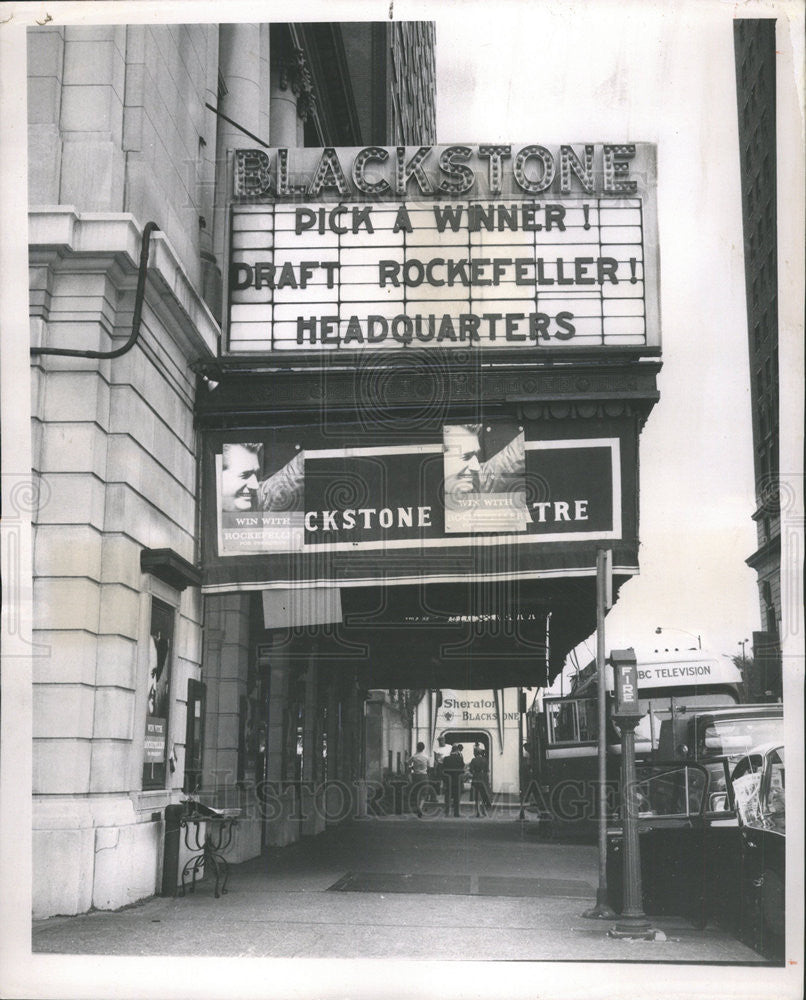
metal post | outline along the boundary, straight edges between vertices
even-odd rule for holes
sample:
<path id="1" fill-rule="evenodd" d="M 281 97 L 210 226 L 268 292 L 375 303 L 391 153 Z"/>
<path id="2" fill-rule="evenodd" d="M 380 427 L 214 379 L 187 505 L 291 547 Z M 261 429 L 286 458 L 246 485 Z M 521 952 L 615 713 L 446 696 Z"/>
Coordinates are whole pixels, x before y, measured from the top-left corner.
<path id="1" fill-rule="evenodd" d="M 642 938 L 653 938 L 657 936 L 643 910 L 640 849 L 638 823 L 638 804 L 636 784 L 635 745 L 635 729 L 638 719 L 619 721 L 622 728 L 622 802 L 623 824 L 623 912 L 617 923 L 609 933 L 613 937 Z"/>
<path id="2" fill-rule="evenodd" d="M 161 895 L 169 897 L 176 896 L 179 876 L 180 838 L 180 822 L 185 813 L 185 806 L 178 804 L 170 804 L 165 809 L 163 859 L 163 865 Z"/>
<path id="3" fill-rule="evenodd" d="M 597 678 L 598 726 L 598 857 L 599 875 L 595 906 L 583 913 L 584 917 L 596 919 L 611 919 L 616 915 L 608 904 L 606 868 L 607 849 L 606 768 L 607 735 L 606 730 L 605 630 L 604 623 L 609 590 L 609 550 L 600 549 L 597 553 L 597 574 L 596 597 L 597 632 L 596 655 Z"/>
<path id="4" fill-rule="evenodd" d="M 523 731 L 522 692 L 522 688 L 518 686 L 517 690 L 519 727 L 518 728 L 518 748 L 519 770 L 519 820 L 523 821 L 525 817 L 524 786 L 525 768 L 525 764 L 523 748 Z"/>
<path id="5" fill-rule="evenodd" d="M 741 647 L 741 661 L 742 663 L 741 672 L 743 688 L 743 694 L 745 702 L 750 702 L 750 685 L 747 673 L 745 648 L 747 644 L 750 640 L 746 638 L 743 640 L 738 641 L 738 643 Z"/>

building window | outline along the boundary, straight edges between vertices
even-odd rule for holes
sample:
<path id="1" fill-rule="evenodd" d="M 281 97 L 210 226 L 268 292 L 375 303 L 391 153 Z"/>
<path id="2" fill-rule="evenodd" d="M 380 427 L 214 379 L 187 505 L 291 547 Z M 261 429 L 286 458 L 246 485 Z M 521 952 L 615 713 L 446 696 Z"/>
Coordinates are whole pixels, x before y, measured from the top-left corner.
<path id="1" fill-rule="evenodd" d="M 242 782 L 263 781 L 264 775 L 261 770 L 265 748 L 265 699 L 259 661 L 251 660 L 247 675 L 246 694 L 241 696 L 239 702 L 239 738 L 237 772 L 237 781 Z"/>
<path id="2" fill-rule="evenodd" d="M 760 452 L 760 473 L 763 480 L 767 480 L 771 475 L 772 471 L 769 448 L 765 445 L 762 445 Z"/>
<path id="3" fill-rule="evenodd" d="M 289 693 L 289 701 L 283 715 L 283 757 L 281 763 L 281 781 L 300 781 L 307 777 L 304 753 L 306 686 L 304 677 L 292 681 Z"/>
<path id="4" fill-rule="evenodd" d="M 190 678 L 188 682 L 187 699 L 187 713 L 185 747 L 185 764 L 183 790 L 186 794 L 194 794 L 200 788 L 202 776 L 203 733 L 205 684 Z"/>
<path id="5" fill-rule="evenodd" d="M 149 670 L 147 696 L 146 726 L 144 736 L 143 789 L 165 788 L 166 778 L 166 759 L 170 706 L 171 667 L 173 652 L 174 626 L 175 613 L 172 607 L 152 597 L 151 620 L 149 642 Z"/>

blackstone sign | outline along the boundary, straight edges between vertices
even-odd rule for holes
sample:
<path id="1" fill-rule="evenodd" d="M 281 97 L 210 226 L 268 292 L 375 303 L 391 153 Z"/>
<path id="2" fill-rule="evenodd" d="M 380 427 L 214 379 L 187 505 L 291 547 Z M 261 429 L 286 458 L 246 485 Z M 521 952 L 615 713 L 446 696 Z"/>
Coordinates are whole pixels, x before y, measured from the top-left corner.
<path id="1" fill-rule="evenodd" d="M 233 151 L 229 249 L 227 348 L 230 353 L 274 354 L 280 352 L 403 350 L 407 347 L 520 352 L 529 348 L 645 351 L 659 347 L 655 146 L 640 143 L 545 146 L 500 144 Z"/>
<path id="2" fill-rule="evenodd" d="M 618 564 L 630 573 L 637 564 L 635 495 L 637 443 L 634 422 L 612 421 L 594 435 L 572 436 L 588 427 L 556 427 L 548 437 L 541 423 L 493 417 L 482 424 L 452 422 L 411 433 L 411 440 L 350 424 L 336 428 L 310 425 L 213 432 L 208 436 L 204 464 L 206 589 L 341 585 L 507 579 L 540 575 L 565 576 L 594 571 L 596 546 L 605 540 L 618 548 Z"/>

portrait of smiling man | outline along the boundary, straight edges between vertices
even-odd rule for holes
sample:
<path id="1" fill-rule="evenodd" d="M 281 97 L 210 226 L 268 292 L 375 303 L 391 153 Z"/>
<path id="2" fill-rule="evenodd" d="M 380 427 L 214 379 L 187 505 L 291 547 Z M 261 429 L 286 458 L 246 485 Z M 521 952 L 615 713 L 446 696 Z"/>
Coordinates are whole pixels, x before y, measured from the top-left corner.
<path id="1" fill-rule="evenodd" d="M 304 543 L 303 519 L 304 495 L 304 454 L 298 444 L 292 457 L 286 460 L 290 447 L 265 442 L 226 442 L 221 448 L 218 498 L 219 502 L 220 546 L 223 553 L 299 551 Z"/>
<path id="2" fill-rule="evenodd" d="M 446 532 L 470 532 L 525 531 L 530 518 L 525 507 L 525 465 L 524 436 L 522 430 L 516 432 L 509 442 L 485 460 L 483 430 L 481 424 L 456 424 L 443 426 L 443 460 Z"/>
<path id="3" fill-rule="evenodd" d="M 479 492 L 481 488 L 480 438 L 480 425 L 449 425 L 444 428 L 444 468 L 446 497 L 469 492 Z"/>
<path id="4" fill-rule="evenodd" d="M 260 477 L 263 445 L 256 443 L 224 443 L 222 450 L 221 507 L 224 512 L 250 511 L 254 509 Z"/>

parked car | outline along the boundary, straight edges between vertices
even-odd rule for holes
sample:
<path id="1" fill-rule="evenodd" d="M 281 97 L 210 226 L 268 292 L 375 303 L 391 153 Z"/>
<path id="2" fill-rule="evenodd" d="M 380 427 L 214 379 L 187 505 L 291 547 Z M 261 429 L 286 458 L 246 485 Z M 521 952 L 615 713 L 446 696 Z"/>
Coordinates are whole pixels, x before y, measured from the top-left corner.
<path id="1" fill-rule="evenodd" d="M 709 833 L 718 891 L 719 914 L 723 922 L 731 922 L 742 938 L 768 957 L 780 958 L 783 954 L 785 909 L 785 750 L 781 741 L 760 745 L 743 756 L 732 770 L 729 786 L 732 800 L 716 798 L 712 806 L 723 805 L 734 826 L 712 823 Z"/>
<path id="2" fill-rule="evenodd" d="M 783 705 L 776 703 L 717 706 L 709 709 L 698 708 L 693 712 L 686 712 L 684 708 L 678 708 L 670 719 L 661 720 L 657 754 L 659 760 L 685 759 L 699 761 L 714 759 L 724 756 L 738 756 L 763 743 L 783 740 Z"/>
<path id="3" fill-rule="evenodd" d="M 783 952 L 785 884 L 785 772 L 783 743 L 777 741 L 756 747 L 736 761 L 725 757 L 701 763 L 677 762 L 651 765 L 639 772 L 638 794 L 643 906 L 648 915 L 672 914 L 686 917 L 701 927 L 711 918 L 732 929 L 738 936 L 766 956 L 779 959 Z M 620 823 L 608 831 L 607 881 L 611 905 L 618 913 L 622 906 L 623 833 Z"/>
<path id="4" fill-rule="evenodd" d="M 639 769 L 638 798 L 643 904 L 646 914 L 672 914 L 685 916 L 697 923 L 701 922 L 706 900 L 705 886 L 704 815 L 711 778 L 707 768 L 700 764 L 675 762 L 644 766 Z M 623 827 L 618 823 L 608 830 L 607 881 L 611 906 L 619 913 L 622 907 Z"/>

